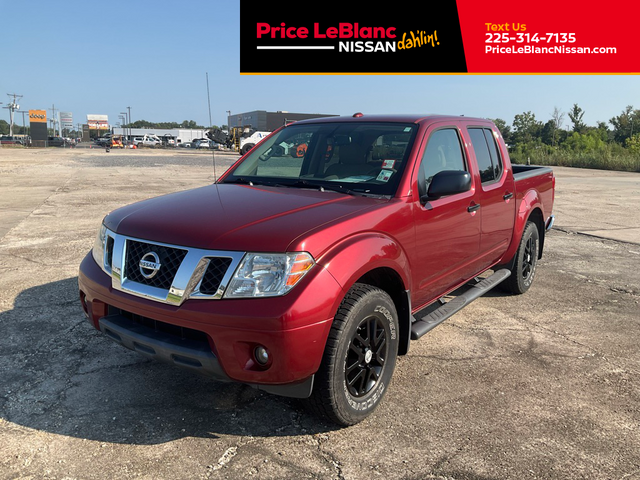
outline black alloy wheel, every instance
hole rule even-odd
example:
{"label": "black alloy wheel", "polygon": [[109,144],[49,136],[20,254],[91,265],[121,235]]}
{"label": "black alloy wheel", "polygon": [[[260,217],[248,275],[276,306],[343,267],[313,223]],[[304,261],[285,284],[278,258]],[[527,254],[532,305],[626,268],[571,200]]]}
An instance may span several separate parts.
{"label": "black alloy wheel", "polygon": [[385,327],[381,319],[374,315],[363,320],[357,329],[355,334],[351,340],[345,363],[345,380],[348,391],[355,397],[362,397],[372,390],[380,378],[388,352],[388,345]]}
{"label": "black alloy wheel", "polygon": [[513,264],[511,268],[511,275],[499,287],[514,294],[521,294],[526,292],[531,286],[535,276],[536,268],[538,259],[539,237],[538,229],[535,223],[528,221],[523,232],[521,240],[517,251],[513,260]]}
{"label": "black alloy wheel", "polygon": [[537,256],[537,248],[536,241],[531,235],[527,240],[525,245],[524,252],[523,260],[522,273],[523,281],[527,281],[532,274],[535,267],[535,262],[534,257]]}

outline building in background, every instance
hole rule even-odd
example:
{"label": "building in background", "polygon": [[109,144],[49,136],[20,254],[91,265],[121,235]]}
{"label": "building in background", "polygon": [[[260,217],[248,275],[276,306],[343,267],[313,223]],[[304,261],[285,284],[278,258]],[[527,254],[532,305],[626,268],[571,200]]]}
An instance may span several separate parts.
{"label": "building in background", "polygon": [[285,111],[270,112],[259,110],[249,112],[231,115],[228,116],[228,128],[239,127],[250,127],[255,130],[260,131],[273,131],[286,124],[295,121],[323,117],[338,116],[331,114],[321,114],[293,113]]}

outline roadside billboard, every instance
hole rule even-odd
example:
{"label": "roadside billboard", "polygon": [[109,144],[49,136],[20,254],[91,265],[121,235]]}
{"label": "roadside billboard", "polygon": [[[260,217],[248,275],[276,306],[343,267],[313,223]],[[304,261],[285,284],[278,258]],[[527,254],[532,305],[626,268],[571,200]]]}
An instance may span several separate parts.
{"label": "roadside billboard", "polygon": [[90,130],[109,130],[108,115],[97,115],[91,114],[87,116],[87,124]]}

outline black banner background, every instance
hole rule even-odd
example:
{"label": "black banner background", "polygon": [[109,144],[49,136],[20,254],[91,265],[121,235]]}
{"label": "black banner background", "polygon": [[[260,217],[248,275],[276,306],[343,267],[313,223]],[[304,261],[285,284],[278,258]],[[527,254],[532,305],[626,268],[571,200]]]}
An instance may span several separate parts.
{"label": "black banner background", "polygon": [[[395,9],[392,4],[386,4],[384,9],[374,7],[373,3],[325,1],[314,4],[287,0],[281,1],[266,8],[256,8],[261,4],[247,0],[240,0],[240,71],[244,74],[288,74],[393,73],[445,72],[458,73],[467,71],[457,8],[455,0],[447,0],[418,9],[415,3],[399,4]],[[319,24],[319,31],[324,34],[329,27],[338,27],[340,23],[357,24],[361,27],[395,27],[396,38],[388,39],[346,38],[342,39],[314,38],[314,23]],[[278,27],[284,22],[287,27],[306,27],[309,32],[308,39],[271,38],[267,34],[257,39],[257,23],[267,23],[272,27]],[[338,43],[356,41],[369,42],[396,43],[396,51],[354,52],[339,52]],[[406,33],[406,38],[412,38],[411,33],[418,37],[421,31],[427,36],[436,32],[439,45],[424,45],[400,50],[397,45]],[[335,46],[333,50],[294,49],[258,50],[258,46],[264,47],[283,46],[290,47]]]}

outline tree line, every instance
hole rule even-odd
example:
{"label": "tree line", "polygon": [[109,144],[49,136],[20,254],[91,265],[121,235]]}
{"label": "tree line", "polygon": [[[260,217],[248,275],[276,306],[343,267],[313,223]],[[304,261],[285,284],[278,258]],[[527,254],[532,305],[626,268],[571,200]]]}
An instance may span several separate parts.
{"label": "tree line", "polygon": [[501,132],[505,142],[509,147],[510,156],[515,163],[529,163],[640,171],[640,110],[628,105],[620,114],[610,118],[608,122],[598,121],[595,126],[588,126],[584,120],[584,111],[578,104],[574,104],[568,112],[564,112],[556,106],[546,122],[538,120],[531,111],[524,112],[515,116],[511,124],[499,118],[493,120]]}

